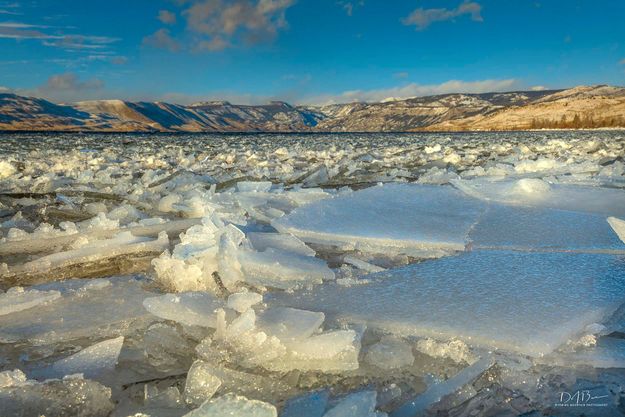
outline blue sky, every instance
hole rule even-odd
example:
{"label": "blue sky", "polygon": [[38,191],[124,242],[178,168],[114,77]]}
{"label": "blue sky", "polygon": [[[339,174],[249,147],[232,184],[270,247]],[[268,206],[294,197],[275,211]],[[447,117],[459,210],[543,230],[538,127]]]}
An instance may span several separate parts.
{"label": "blue sky", "polygon": [[625,1],[621,0],[185,0],[38,0],[24,1],[0,0],[0,90],[45,97],[59,102],[99,98],[118,98],[136,100],[162,100],[184,103],[207,99],[224,99],[239,103],[257,103],[279,98],[294,103],[319,103],[380,100],[389,97],[404,97],[453,92],[476,92],[567,87],[584,84],[625,85]]}

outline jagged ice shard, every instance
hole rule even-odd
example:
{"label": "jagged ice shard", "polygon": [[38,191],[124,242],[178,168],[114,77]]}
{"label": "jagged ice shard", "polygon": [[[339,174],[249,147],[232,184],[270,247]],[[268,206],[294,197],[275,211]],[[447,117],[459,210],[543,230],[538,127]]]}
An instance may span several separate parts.
{"label": "jagged ice shard", "polygon": [[625,301],[625,257],[600,254],[562,253],[530,253],[510,251],[476,251],[434,261],[429,261],[368,276],[368,283],[349,287],[330,284],[293,294],[278,294],[266,298],[269,304],[290,306],[324,312],[327,317],[368,325],[390,333],[446,339],[459,338],[474,346],[499,349],[535,356],[542,356],[583,332],[587,325],[603,321]]}

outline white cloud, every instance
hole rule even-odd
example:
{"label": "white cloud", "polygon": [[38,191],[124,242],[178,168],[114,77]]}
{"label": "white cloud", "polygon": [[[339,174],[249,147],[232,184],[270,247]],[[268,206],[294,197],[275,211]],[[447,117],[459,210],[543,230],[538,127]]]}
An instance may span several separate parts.
{"label": "white cloud", "polygon": [[452,80],[439,84],[424,85],[412,83],[401,86],[384,89],[366,90],[356,90],[348,91],[338,94],[326,94],[307,98],[302,101],[308,104],[326,104],[356,102],[379,102],[390,98],[403,99],[414,97],[443,94],[460,93],[478,93],[508,91],[519,86],[518,80],[512,79],[506,79],[496,80],[488,79],[490,80],[468,81]]}
{"label": "white cloud", "polygon": [[64,73],[51,76],[47,79],[45,83],[35,88],[27,89],[14,89],[9,91],[19,95],[41,97],[57,102],[71,102],[88,99],[94,99],[101,98],[105,91],[105,85],[103,81],[95,78],[94,79],[82,80],[74,73]]}
{"label": "white cloud", "polygon": [[[186,30],[191,36],[186,36],[190,43],[185,49],[193,51],[218,51],[235,46],[240,43],[253,44],[273,39],[279,31],[287,26],[285,11],[294,4],[296,0],[183,0],[178,2],[186,7],[179,13],[186,21]],[[163,28],[145,39],[144,43],[152,46],[175,51],[181,50],[183,45]],[[169,24],[173,23],[175,16],[169,12],[160,11],[159,18],[162,22]]]}
{"label": "white cloud", "polygon": [[537,86],[533,86],[529,89],[532,91],[542,91],[547,90],[547,87],[540,85],[535,85]]}
{"label": "white cloud", "polygon": [[448,21],[463,15],[469,15],[473,21],[482,22],[483,20],[481,13],[482,7],[479,3],[470,1],[465,1],[457,7],[453,9],[437,8],[427,9],[419,8],[415,10],[401,21],[406,26],[414,25],[417,30],[423,30],[430,26],[434,22]]}
{"label": "white cloud", "polygon": [[143,39],[143,44],[149,46],[157,48],[164,49],[168,50],[172,52],[178,52],[181,48],[180,44],[172,37],[168,29],[159,29],[153,34],[148,36]]}

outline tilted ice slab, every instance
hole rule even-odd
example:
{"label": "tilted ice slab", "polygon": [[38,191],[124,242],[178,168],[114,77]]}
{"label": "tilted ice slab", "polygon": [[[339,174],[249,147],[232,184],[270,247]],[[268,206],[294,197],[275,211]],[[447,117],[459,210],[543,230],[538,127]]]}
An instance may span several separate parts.
{"label": "tilted ice slab", "polygon": [[47,379],[54,378],[61,378],[65,376],[79,373],[84,375],[84,377],[93,379],[98,377],[102,373],[113,370],[117,363],[125,337],[121,336],[116,338],[103,341],[87,347],[72,355],[54,362],[52,365],[36,372],[37,377],[43,377]]}
{"label": "tilted ice slab", "polygon": [[469,237],[474,248],[487,248],[525,250],[538,250],[543,251],[558,250],[594,252],[619,251],[625,253],[625,245],[603,215],[556,209],[510,205],[491,204],[470,232]]}
{"label": "tilted ice slab", "polygon": [[216,311],[220,308],[224,306],[224,302],[208,292],[188,292],[179,294],[167,294],[160,296],[147,298],[143,301],[143,305],[148,311],[156,316],[167,320],[171,320],[189,326],[198,326],[215,328],[217,324],[217,316]]}
{"label": "tilted ice slab", "polygon": [[392,333],[444,339],[459,338],[474,346],[492,347],[541,357],[578,334],[589,324],[604,321],[625,299],[625,258],[613,255],[547,252],[533,253],[506,251],[476,251],[434,261],[429,261],[369,276],[367,284],[345,287],[330,283],[312,290],[289,294],[276,294],[265,299],[269,305],[283,305],[325,312],[326,316],[369,325]]}
{"label": "tilted ice slab", "polygon": [[513,181],[497,181],[492,179],[458,180],[451,181],[456,188],[471,196],[488,201],[508,204],[521,205],[593,213],[605,216],[612,216],[621,217],[625,216],[625,190],[587,186],[556,184],[551,184],[539,179],[527,178]]}
{"label": "tilted ice slab", "polygon": [[434,249],[463,250],[469,229],[477,220],[480,214],[484,210],[485,204],[451,187],[408,184],[386,184],[324,200],[294,210],[291,214],[273,221],[272,225],[281,232],[293,234],[306,242],[351,247],[362,250],[383,251],[390,249],[415,252]]}

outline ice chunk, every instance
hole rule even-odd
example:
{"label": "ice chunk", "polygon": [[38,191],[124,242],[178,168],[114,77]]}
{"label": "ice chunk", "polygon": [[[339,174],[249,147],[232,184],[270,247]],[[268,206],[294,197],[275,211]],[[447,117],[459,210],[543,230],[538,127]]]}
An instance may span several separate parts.
{"label": "ice chunk", "polygon": [[567,367],[586,366],[590,366],[594,368],[625,368],[625,339],[606,337],[600,337],[594,346],[579,346],[576,350],[568,352],[555,352],[547,356],[540,358],[539,362],[550,365]]}
{"label": "ice chunk", "polygon": [[402,340],[393,338],[385,337],[380,341],[369,347],[364,358],[365,362],[383,369],[396,369],[412,365],[414,361],[414,359],[411,346]]}
{"label": "ice chunk", "polygon": [[279,417],[322,417],[327,406],[329,398],[329,392],[326,390],[304,394],[304,395],[289,399],[286,403]]}
{"label": "ice chunk", "polygon": [[625,221],[617,218],[615,217],[609,217],[607,220],[609,224],[622,242],[625,243]]}
{"label": "ice chunk", "polygon": [[247,237],[257,251],[264,251],[268,248],[280,249],[286,251],[308,256],[315,256],[315,251],[307,246],[299,239],[291,234],[273,233],[268,233],[252,232],[247,235]]}
{"label": "ice chunk", "polygon": [[50,417],[75,416],[107,417],[113,409],[110,389],[96,382],[78,378],[66,378],[62,380],[51,380],[40,383],[30,380],[16,385],[0,388],[0,408],[3,417],[45,416]]}
{"label": "ice chunk", "polygon": [[326,413],[325,412],[324,417],[373,417],[385,415],[384,413],[380,414],[375,412],[377,393],[374,391],[364,391],[348,395],[335,406]]}
{"label": "ice chunk", "polygon": [[623,302],[625,290],[625,261],[622,257],[602,254],[532,253],[501,251],[476,251],[434,261],[428,261],[368,276],[368,284],[349,287],[328,283],[315,289],[288,294],[274,294],[264,297],[268,305],[289,305],[324,312],[331,318],[341,318],[354,322],[364,322],[371,326],[401,335],[409,335],[442,339],[461,339],[472,345],[500,348],[536,356],[546,354],[573,337],[591,323],[599,323],[613,312]]}
{"label": "ice chunk", "polygon": [[452,181],[453,185],[467,194],[484,200],[509,204],[558,209],[593,213],[605,216],[612,216],[625,217],[625,191],[619,189],[577,185],[549,184],[539,179],[525,179],[513,181],[496,181],[491,179],[459,180]]}
{"label": "ice chunk", "polygon": [[430,338],[428,338],[419,340],[416,344],[416,349],[425,354],[437,358],[448,358],[458,363],[462,362],[471,363],[475,362],[475,359],[468,346],[468,345],[460,340],[453,340],[446,342],[439,342]]}
{"label": "ice chunk", "polygon": [[185,399],[188,404],[198,406],[204,402],[212,398],[222,384],[222,381],[211,373],[211,367],[204,362],[198,360],[193,363],[187,374],[184,393]]}
{"label": "ice chunk", "polygon": [[238,258],[245,276],[245,281],[252,284],[283,289],[287,289],[307,284],[319,284],[326,280],[334,280],[334,273],[322,259],[307,256],[270,248],[263,252],[258,252],[243,250],[239,252]]}
{"label": "ice chunk", "polygon": [[85,291],[81,290],[89,280],[72,280],[42,285],[34,288],[40,290],[55,290],[61,292],[62,297],[50,303],[40,305],[36,308],[8,314],[0,316],[0,342],[11,343],[28,340],[31,344],[44,345],[84,338],[88,340],[100,340],[104,338],[126,335],[154,320],[153,316],[146,312],[142,305],[143,299],[154,295],[154,293],[143,290],[141,281],[134,278],[120,277],[108,279],[111,284],[102,288],[93,288]]}
{"label": "ice chunk", "polygon": [[291,308],[275,307],[266,310],[259,315],[257,324],[260,329],[270,336],[276,336],[283,342],[288,342],[305,339],[309,337],[314,333],[318,331],[325,318],[323,313]]}
{"label": "ice chunk", "polygon": [[395,250],[420,252],[424,250],[440,249],[463,250],[469,229],[484,209],[484,204],[477,200],[469,197],[451,187],[408,184],[389,184],[370,188],[308,205],[272,222],[273,227],[284,233],[291,233],[306,242],[351,247],[365,251],[382,251]]}
{"label": "ice chunk", "polygon": [[238,192],[268,192],[272,186],[272,182],[268,181],[260,181],[256,182],[252,181],[239,181],[236,187]]}
{"label": "ice chunk", "polygon": [[402,406],[390,414],[390,417],[412,417],[424,412],[428,408],[435,403],[439,401],[445,396],[450,394],[458,390],[476,378],[492,366],[493,362],[492,358],[487,356],[483,358],[459,372],[457,375],[443,382],[431,385],[426,391]]}
{"label": "ice chunk", "polygon": [[250,400],[244,397],[230,394],[227,394],[218,398],[206,401],[200,407],[185,415],[185,417],[277,417],[277,410],[273,405],[257,400]]}
{"label": "ice chunk", "polygon": [[121,336],[116,338],[103,341],[88,347],[66,358],[60,360],[52,364],[51,368],[45,376],[49,378],[60,377],[79,373],[88,378],[94,378],[103,372],[111,370],[115,368],[125,338]]}
{"label": "ice chunk", "polygon": [[253,292],[241,292],[232,294],[228,297],[227,304],[228,307],[240,313],[241,313],[247,310],[252,306],[259,303],[263,301],[263,295]]}
{"label": "ice chunk", "polygon": [[29,309],[41,304],[47,303],[55,300],[61,297],[60,291],[41,291],[34,289],[29,289],[25,290],[21,287],[13,287],[3,294],[0,294],[0,316],[3,315]]}
{"label": "ice chunk", "polygon": [[147,298],[143,301],[143,305],[148,311],[156,316],[167,320],[171,320],[189,326],[197,326],[215,328],[217,324],[216,317],[216,311],[223,306],[223,301],[217,298],[212,294],[204,292],[188,292],[177,294],[167,294],[157,297]]}
{"label": "ice chunk", "polygon": [[305,339],[300,339],[287,344],[287,351],[285,355],[264,365],[267,369],[278,371],[288,371],[294,369],[305,371],[318,371],[332,373],[358,369],[359,365],[358,358],[360,350],[360,340],[362,335],[353,330],[335,330],[314,335]]}
{"label": "ice chunk", "polygon": [[13,386],[21,384],[27,380],[26,376],[19,368],[14,370],[9,370],[0,372],[0,389],[6,387]]}
{"label": "ice chunk", "polygon": [[606,221],[604,216],[595,214],[554,209],[504,205],[492,204],[483,215],[471,231],[469,236],[474,248],[490,248],[524,250],[564,250],[585,251],[618,250],[625,251],[625,244],[619,240]]}
{"label": "ice chunk", "polygon": [[362,270],[371,273],[380,272],[386,269],[377,266],[370,263],[354,257],[347,255],[343,257],[343,261],[358,268]]}

